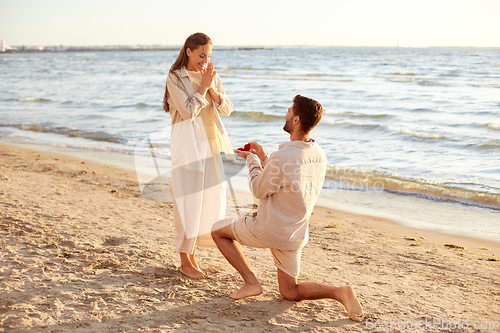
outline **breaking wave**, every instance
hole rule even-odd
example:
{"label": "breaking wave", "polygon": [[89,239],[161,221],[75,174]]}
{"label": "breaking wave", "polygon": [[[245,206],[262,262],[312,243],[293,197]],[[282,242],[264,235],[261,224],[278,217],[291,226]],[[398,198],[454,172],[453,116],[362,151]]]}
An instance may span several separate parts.
{"label": "breaking wave", "polygon": [[387,114],[371,114],[357,113],[349,111],[344,111],[340,112],[336,112],[332,115],[338,116],[342,116],[352,118],[356,118],[375,119],[384,119],[391,118],[394,116]]}
{"label": "breaking wave", "polygon": [[239,118],[243,120],[251,121],[256,122],[270,122],[284,120],[284,116],[279,116],[275,115],[267,114],[263,112],[255,111],[233,111],[230,116],[235,118]]}
{"label": "breaking wave", "polygon": [[27,97],[25,98],[18,98],[18,101],[24,103],[39,103],[50,102],[50,99],[42,98]]}
{"label": "breaking wave", "polygon": [[377,170],[365,170],[350,168],[345,168],[329,165],[327,169],[327,178],[339,182],[347,182],[340,188],[347,189],[361,189],[368,186],[391,193],[408,196],[414,196],[435,201],[457,203],[470,206],[475,206],[492,209],[500,211],[500,188],[490,187],[481,184],[469,183],[443,183],[421,179],[409,178],[393,175]]}
{"label": "breaking wave", "polygon": [[346,121],[335,121],[326,119],[322,119],[320,123],[329,125],[334,126],[342,126],[348,128],[355,129],[359,129],[371,131],[373,130],[380,129],[384,128],[384,126],[377,124],[358,124]]}
{"label": "breaking wave", "polygon": [[410,132],[402,130],[397,131],[401,134],[411,137],[424,140],[437,140],[442,139],[447,137],[442,135],[436,134],[424,133],[420,133]]}
{"label": "breaking wave", "polygon": [[99,131],[94,132],[68,128],[66,127],[53,127],[44,125],[22,124],[14,124],[10,125],[0,125],[6,127],[13,127],[22,130],[45,133],[52,133],[56,134],[65,135],[69,137],[79,137],[91,140],[98,141],[118,143],[122,143],[124,140],[120,138],[116,137],[105,132]]}
{"label": "breaking wave", "polygon": [[492,123],[488,123],[484,126],[492,130],[499,131],[500,131],[500,125]]}

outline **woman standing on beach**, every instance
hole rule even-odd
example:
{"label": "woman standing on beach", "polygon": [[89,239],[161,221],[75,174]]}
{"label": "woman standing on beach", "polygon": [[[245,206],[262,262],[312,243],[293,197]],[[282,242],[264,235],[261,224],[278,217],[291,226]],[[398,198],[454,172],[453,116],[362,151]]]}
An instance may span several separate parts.
{"label": "woman standing on beach", "polygon": [[209,62],[212,51],[212,40],[204,33],[195,33],[187,38],[168,74],[163,105],[164,110],[170,113],[172,119],[171,146],[172,169],[171,184],[174,210],[175,236],[175,251],[180,254],[182,273],[194,279],[207,278],[206,274],[200,269],[195,260],[195,247],[216,247],[210,234],[213,223],[225,218],[226,198],[221,152],[234,158],[233,150],[219,115],[229,116],[232,110],[232,103],[225,94],[220,78],[214,69],[214,64]]}

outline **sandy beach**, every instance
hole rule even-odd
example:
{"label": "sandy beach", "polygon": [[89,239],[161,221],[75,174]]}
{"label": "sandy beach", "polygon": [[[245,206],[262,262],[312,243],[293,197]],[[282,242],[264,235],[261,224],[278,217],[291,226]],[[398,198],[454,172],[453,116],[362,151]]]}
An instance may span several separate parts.
{"label": "sandy beach", "polygon": [[[310,240],[303,252],[300,281],[314,281],[339,286],[348,284],[354,287],[368,319],[360,323],[349,320],[345,310],[340,304],[330,300],[293,302],[283,299],[277,290],[276,271],[269,250],[242,248],[265,291],[261,296],[235,301],[228,296],[240,286],[242,280],[217,249],[198,249],[199,264],[211,277],[206,280],[191,280],[180,273],[178,256],[174,251],[174,228],[171,203],[148,201],[141,196],[135,173],[72,157],[0,144],[0,332],[347,332],[403,332],[422,321],[435,323],[425,332],[491,332],[500,330],[493,322],[500,322],[500,244],[407,228],[389,221],[316,207],[310,221]],[[398,322],[398,327],[383,327],[384,322]]]}

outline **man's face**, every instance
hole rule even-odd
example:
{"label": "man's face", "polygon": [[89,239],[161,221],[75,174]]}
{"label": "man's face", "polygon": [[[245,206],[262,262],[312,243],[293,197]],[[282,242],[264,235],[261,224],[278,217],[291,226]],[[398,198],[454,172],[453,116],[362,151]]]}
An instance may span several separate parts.
{"label": "man's face", "polygon": [[291,134],[292,133],[294,128],[293,123],[293,119],[296,117],[293,111],[293,105],[289,107],[288,110],[287,114],[285,116],[285,124],[283,128],[283,130]]}

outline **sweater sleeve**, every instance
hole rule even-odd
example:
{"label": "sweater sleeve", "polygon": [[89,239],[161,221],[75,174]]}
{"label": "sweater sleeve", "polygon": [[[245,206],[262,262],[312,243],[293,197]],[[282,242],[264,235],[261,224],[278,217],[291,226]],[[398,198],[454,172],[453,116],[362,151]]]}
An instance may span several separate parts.
{"label": "sweater sleeve", "polygon": [[169,94],[168,102],[172,107],[178,111],[183,121],[184,120],[194,120],[201,111],[204,106],[208,105],[208,101],[201,95],[197,91],[193,96],[189,96],[185,89],[183,89],[183,84],[176,76],[169,72],[167,79],[167,87]]}
{"label": "sweater sleeve", "polygon": [[224,116],[228,116],[231,114],[233,105],[225,93],[225,91],[222,84],[222,80],[220,78],[217,73],[216,81],[214,85],[215,86],[215,90],[220,94],[221,103],[220,104],[213,101],[215,109],[219,112],[218,113]]}
{"label": "sweater sleeve", "polygon": [[262,168],[259,158],[254,154],[250,154],[247,158],[247,162],[249,169],[248,179],[250,190],[257,199],[263,199],[277,192],[281,189],[283,181],[283,174],[281,171],[280,164],[278,160],[271,157],[266,157],[266,164],[265,168]]}

